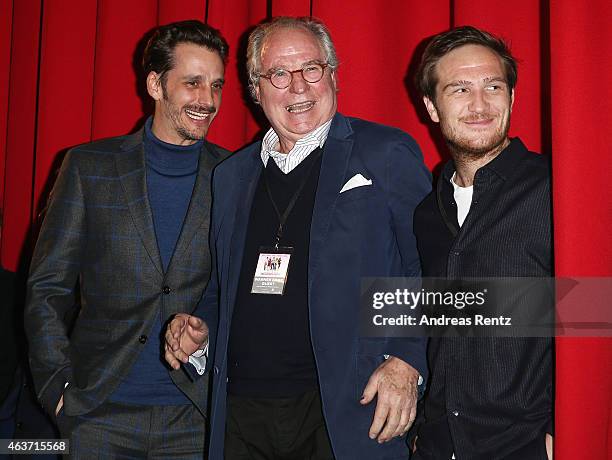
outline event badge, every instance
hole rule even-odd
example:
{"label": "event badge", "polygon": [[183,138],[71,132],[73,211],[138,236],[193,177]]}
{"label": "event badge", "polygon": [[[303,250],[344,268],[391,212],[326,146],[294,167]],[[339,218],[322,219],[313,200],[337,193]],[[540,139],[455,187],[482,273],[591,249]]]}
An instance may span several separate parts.
{"label": "event badge", "polygon": [[289,265],[293,248],[289,247],[261,247],[254,276],[251,293],[256,294],[264,294],[283,295],[287,280]]}

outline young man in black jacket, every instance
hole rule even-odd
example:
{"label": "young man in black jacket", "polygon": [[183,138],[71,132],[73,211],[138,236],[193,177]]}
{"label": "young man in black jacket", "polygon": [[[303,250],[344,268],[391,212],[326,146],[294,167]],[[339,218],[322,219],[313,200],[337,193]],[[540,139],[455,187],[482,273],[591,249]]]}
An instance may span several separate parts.
{"label": "young man in black jacket", "polygon": [[[415,213],[415,228],[424,276],[454,279],[481,277],[549,277],[553,273],[549,158],[529,152],[519,138],[509,139],[508,133],[517,77],[516,63],[503,40],[472,27],[461,27],[434,37],[425,51],[417,77],[431,119],[439,124],[453,159],[444,167],[436,189],[420,204]],[[483,337],[440,337],[431,339],[428,352],[430,379],[416,442],[416,459],[545,459],[552,448],[553,397],[552,392],[553,359],[551,338]]]}

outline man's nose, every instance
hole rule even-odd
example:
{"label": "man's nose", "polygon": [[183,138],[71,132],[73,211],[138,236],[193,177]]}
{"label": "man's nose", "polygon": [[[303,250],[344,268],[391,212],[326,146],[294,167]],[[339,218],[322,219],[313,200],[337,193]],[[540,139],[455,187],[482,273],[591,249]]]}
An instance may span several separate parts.
{"label": "man's nose", "polygon": [[214,105],[214,99],[213,90],[210,86],[206,86],[202,85],[198,90],[197,96],[197,100],[198,104],[203,105],[210,106]]}
{"label": "man's nose", "polygon": [[470,111],[479,113],[484,112],[488,110],[489,104],[487,97],[484,91],[479,89],[472,90],[471,97],[469,107],[468,107]]}
{"label": "man's nose", "polygon": [[291,92],[296,93],[302,93],[308,90],[309,84],[303,77],[301,71],[297,71],[299,72],[292,73],[292,79],[289,88]]}

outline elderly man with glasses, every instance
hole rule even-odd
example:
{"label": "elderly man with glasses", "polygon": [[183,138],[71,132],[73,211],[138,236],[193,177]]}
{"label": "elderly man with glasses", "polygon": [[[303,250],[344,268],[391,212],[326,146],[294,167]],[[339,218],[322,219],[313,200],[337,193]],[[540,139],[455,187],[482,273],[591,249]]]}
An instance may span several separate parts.
{"label": "elderly man with glasses", "polygon": [[214,172],[211,235],[214,267],[211,283],[193,316],[177,314],[166,334],[166,359],[175,368],[207,347],[213,373],[210,459],[348,459],[408,458],[405,435],[415,417],[417,393],[426,373],[424,338],[359,337],[360,286],[362,277],[419,276],[420,266],[412,229],[413,211],[430,189],[430,176],[416,142],[400,130],[337,114],[337,56],[326,26],[313,19],[282,17],[256,27],[249,39],[247,65],[252,94],[272,126],[263,139],[231,157]]}

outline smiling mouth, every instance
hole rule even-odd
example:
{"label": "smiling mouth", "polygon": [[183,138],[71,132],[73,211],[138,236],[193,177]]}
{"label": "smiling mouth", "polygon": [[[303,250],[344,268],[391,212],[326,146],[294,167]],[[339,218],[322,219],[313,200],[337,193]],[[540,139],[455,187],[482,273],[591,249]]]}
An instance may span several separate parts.
{"label": "smiling mouth", "polygon": [[290,105],[285,108],[288,112],[293,113],[300,113],[305,112],[309,110],[314,107],[315,103],[314,101],[305,101],[307,102],[302,102]]}
{"label": "smiling mouth", "polygon": [[462,121],[466,124],[470,125],[479,126],[486,125],[494,121],[495,118],[492,116],[482,115],[484,116],[472,117],[464,118]]}
{"label": "smiling mouth", "polygon": [[494,120],[490,119],[484,119],[486,120],[470,121],[464,122],[467,124],[471,126],[484,126],[489,124]]}
{"label": "smiling mouth", "polygon": [[192,120],[200,121],[204,120],[210,116],[215,111],[198,111],[190,109],[185,109],[185,112],[189,118],[194,119]]}

